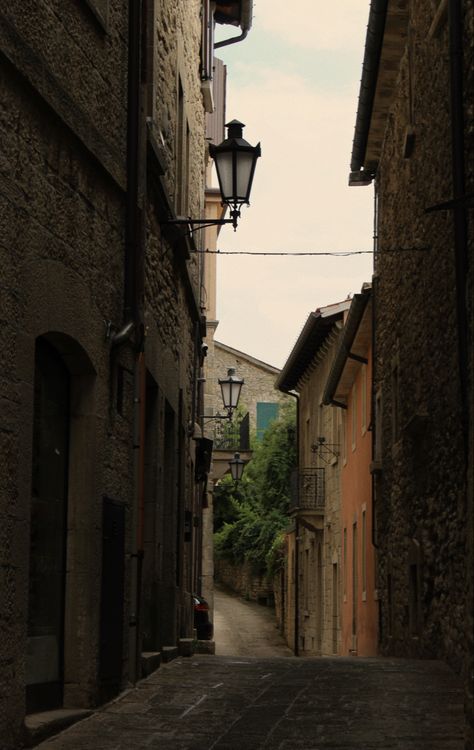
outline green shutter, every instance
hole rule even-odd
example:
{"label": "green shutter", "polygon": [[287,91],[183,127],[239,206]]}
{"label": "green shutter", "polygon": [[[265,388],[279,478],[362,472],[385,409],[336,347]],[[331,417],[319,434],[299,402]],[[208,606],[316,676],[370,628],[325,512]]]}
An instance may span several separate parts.
{"label": "green shutter", "polygon": [[261,402],[257,402],[257,440],[262,440],[264,434],[270,423],[278,418],[279,403]]}

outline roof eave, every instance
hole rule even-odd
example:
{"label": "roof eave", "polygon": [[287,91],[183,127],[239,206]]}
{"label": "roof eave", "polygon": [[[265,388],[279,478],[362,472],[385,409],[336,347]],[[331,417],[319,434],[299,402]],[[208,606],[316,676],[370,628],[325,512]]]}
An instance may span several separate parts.
{"label": "roof eave", "polygon": [[[334,324],[338,321],[343,319],[344,310],[349,306],[349,301],[336,305],[334,313],[327,315],[327,307],[310,314],[275,384],[275,388],[285,393],[297,391],[298,382],[304,373]],[[316,337],[319,331],[321,338],[319,342],[315,341],[315,348],[305,352],[311,343],[311,339]]]}
{"label": "roof eave", "polygon": [[[229,25],[238,26],[242,29],[242,32],[247,33],[250,29],[252,25],[253,11],[253,0],[240,0],[238,13],[232,16],[231,12],[225,13],[223,9],[227,6],[237,4],[235,3],[227,3],[222,0],[222,3],[217,2],[215,17],[218,23]],[[219,5],[221,5],[221,10],[219,10]]]}
{"label": "roof eave", "polygon": [[363,288],[362,293],[354,295],[346,322],[326,384],[323,394],[322,403],[326,405],[333,403],[336,392],[347,361],[368,303],[371,297],[371,286],[368,285]]}
{"label": "roof eave", "polygon": [[405,46],[408,19],[407,0],[399,0],[396,4],[390,0],[372,0],[370,8],[359,97],[351,159],[351,172],[349,178],[349,186],[370,184],[376,172],[385,130],[385,124],[398,71],[399,65]]}

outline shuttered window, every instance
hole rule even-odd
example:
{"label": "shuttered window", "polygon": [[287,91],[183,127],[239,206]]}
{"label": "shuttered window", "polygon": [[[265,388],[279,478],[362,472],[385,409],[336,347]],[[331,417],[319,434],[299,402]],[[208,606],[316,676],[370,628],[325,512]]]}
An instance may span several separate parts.
{"label": "shuttered window", "polygon": [[203,0],[202,17],[202,31],[201,54],[201,81],[212,80],[214,43],[214,21],[213,12],[215,3],[210,0]]}
{"label": "shuttered window", "polygon": [[270,423],[278,418],[279,403],[263,402],[257,402],[257,440],[262,440],[264,434]]}

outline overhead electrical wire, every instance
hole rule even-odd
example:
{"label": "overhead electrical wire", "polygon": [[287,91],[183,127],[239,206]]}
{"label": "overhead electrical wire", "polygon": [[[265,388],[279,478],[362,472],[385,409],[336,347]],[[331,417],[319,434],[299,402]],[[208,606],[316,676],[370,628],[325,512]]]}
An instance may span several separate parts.
{"label": "overhead electrical wire", "polygon": [[[343,257],[366,254],[373,255],[375,250],[359,250],[337,251],[237,251],[213,250],[206,249],[197,251],[203,254],[230,255],[267,256],[326,256]],[[428,251],[430,248],[426,246],[422,247],[385,249],[378,248],[375,254],[380,255],[388,253],[395,253],[419,251]]]}

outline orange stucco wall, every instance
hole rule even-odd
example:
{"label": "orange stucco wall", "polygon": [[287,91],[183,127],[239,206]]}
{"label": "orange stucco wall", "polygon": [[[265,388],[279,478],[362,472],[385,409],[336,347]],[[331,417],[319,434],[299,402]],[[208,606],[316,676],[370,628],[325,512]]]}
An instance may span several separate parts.
{"label": "orange stucco wall", "polygon": [[[372,484],[370,470],[372,451],[372,434],[369,428],[371,417],[371,352],[368,356],[369,364],[360,366],[356,373],[353,387],[348,395],[344,434],[345,446],[342,473],[342,525],[343,591],[342,614],[342,655],[355,654],[362,656],[374,656],[377,652],[377,636],[378,604],[376,600],[375,569],[375,551],[372,541]],[[356,532],[355,557],[354,552],[354,528]],[[365,411],[363,405],[365,389]]]}

